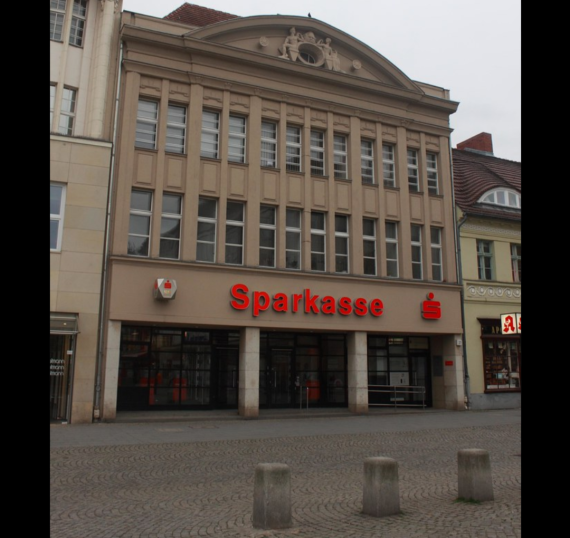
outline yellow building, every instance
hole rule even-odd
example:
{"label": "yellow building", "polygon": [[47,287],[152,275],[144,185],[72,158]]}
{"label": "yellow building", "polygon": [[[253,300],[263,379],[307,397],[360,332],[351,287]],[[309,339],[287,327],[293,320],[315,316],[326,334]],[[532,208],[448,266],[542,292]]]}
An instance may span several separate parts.
{"label": "yellow building", "polygon": [[[467,361],[466,378],[468,404],[470,409],[483,409],[520,407],[522,386],[521,349],[521,163],[499,158],[493,155],[492,138],[489,133],[482,133],[458,144],[452,153],[459,236],[459,252],[463,283],[466,354]],[[506,314],[515,314],[510,318],[501,318]]]}
{"label": "yellow building", "polygon": [[100,305],[110,171],[112,162],[112,134],[115,80],[118,51],[118,28],[122,1],[51,0],[50,5],[50,421],[92,422],[95,393],[100,381],[97,352],[100,332]]}

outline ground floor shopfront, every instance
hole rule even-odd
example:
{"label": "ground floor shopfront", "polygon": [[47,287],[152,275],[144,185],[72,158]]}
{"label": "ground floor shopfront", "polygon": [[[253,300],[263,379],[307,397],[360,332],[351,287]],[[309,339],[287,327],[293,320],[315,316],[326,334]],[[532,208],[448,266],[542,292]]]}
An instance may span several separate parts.
{"label": "ground floor shopfront", "polygon": [[[121,329],[121,338],[117,395],[117,410],[182,409],[238,409],[240,381],[240,330],[198,329],[135,326],[124,324]],[[312,406],[325,407],[348,405],[348,342],[351,338],[345,333],[331,333],[259,331],[259,346],[258,407],[265,408]],[[366,338],[368,405],[428,407],[432,405],[432,381],[429,337],[390,336],[369,334]]]}
{"label": "ground floor shopfront", "polygon": [[373,405],[413,405],[465,410],[460,288],[443,283],[371,281],[365,278],[330,275],[298,274],[217,266],[144,264],[136,260],[114,259],[106,324],[102,387],[99,414],[101,420],[112,421],[119,410],[235,409],[243,417],[257,417],[260,409],[296,407],[344,407],[355,413],[365,413]]}

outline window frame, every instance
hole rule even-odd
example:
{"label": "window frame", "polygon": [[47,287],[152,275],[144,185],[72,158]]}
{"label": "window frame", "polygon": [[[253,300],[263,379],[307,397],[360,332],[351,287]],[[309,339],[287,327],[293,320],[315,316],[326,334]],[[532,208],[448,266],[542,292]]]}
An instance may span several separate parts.
{"label": "window frame", "polygon": [[[74,128],[76,114],[77,90],[68,86],[64,86],[62,95],[60,112],[58,126],[58,133],[67,136],[72,136]],[[68,93],[71,97],[71,99],[65,98]],[[69,102],[69,106],[65,105]]]}
{"label": "window frame", "polygon": [[[302,130],[300,126],[294,125],[287,125],[286,130],[286,170],[289,172],[302,172],[302,161],[301,157],[302,153]],[[298,141],[291,140],[291,137],[296,137]],[[298,163],[293,162],[297,159]]]}
{"label": "window frame", "polygon": [[57,90],[57,85],[53,83],[50,83],[50,132],[52,132],[53,126],[53,122],[55,109],[55,105]]}
{"label": "window frame", "polygon": [[[311,211],[311,242],[310,246],[311,250],[311,271],[326,272],[326,212]],[[322,237],[323,249],[322,251],[314,250],[313,238]],[[313,216],[322,216],[323,224],[323,228],[315,228]],[[322,261],[323,269],[314,268],[316,267],[314,256],[322,257]]]}
{"label": "window frame", "polygon": [[407,160],[408,182],[409,192],[420,192],[419,174],[418,155],[418,150],[411,148],[407,148]]}
{"label": "window frame", "polygon": [[[67,0],[50,0],[50,40],[59,42],[63,42],[63,32],[65,20],[65,15],[67,4]],[[57,28],[59,28],[59,34],[57,34]],[[52,14],[53,16],[53,24],[52,21]],[[60,5],[63,4],[63,7]]]}
{"label": "window frame", "polygon": [[370,139],[361,139],[361,179],[363,184],[375,184],[374,147],[374,141]]}
{"label": "window frame", "polygon": [[[479,203],[484,203],[501,207],[517,209],[521,209],[522,200],[521,199],[521,194],[512,189],[504,188],[496,188],[484,193],[478,200]],[[501,203],[499,199],[501,195],[506,199],[505,203]],[[509,203],[512,197],[514,203]]]}
{"label": "window frame", "polygon": [[[196,261],[204,263],[216,263],[217,255],[217,231],[219,203],[217,199],[199,196],[198,201],[197,234],[196,243]],[[200,239],[200,223],[213,225],[213,241],[211,241]],[[199,255],[199,247],[202,245],[212,245],[212,259],[202,259]],[[206,206],[200,202],[213,202],[214,206],[214,216],[201,214],[201,209]]]}
{"label": "window frame", "polygon": [[347,135],[335,133],[333,136],[333,157],[334,177],[335,179],[346,180],[348,179],[348,137]]}
{"label": "window frame", "polygon": [[518,283],[522,283],[522,267],[521,263],[522,249],[522,245],[513,243],[511,246],[511,262],[512,274],[513,282]]}
{"label": "window frame", "polygon": [[[432,275],[432,280],[442,282],[443,280],[443,261],[442,228],[436,227],[430,227],[430,243],[431,253]],[[434,232],[438,234],[434,239]],[[439,278],[435,275],[439,272]]]}
{"label": "window frame", "polygon": [[[411,224],[410,230],[411,230],[410,236],[411,252],[412,274],[412,279],[417,280],[423,280],[423,262],[422,239],[423,226],[416,224]],[[417,231],[417,235],[413,233]],[[418,269],[419,271],[419,277],[418,274]]]}
{"label": "window frame", "polygon": [[[72,14],[69,40],[69,44],[73,46],[82,47],[83,45],[84,36],[86,25],[86,21],[88,9],[88,0],[73,0]],[[82,4],[84,5],[84,15],[79,10]],[[76,9],[77,5],[80,7]]]}
{"label": "window frame", "polygon": [[[370,276],[377,276],[377,244],[376,235],[377,221],[374,219],[363,217],[363,274]],[[366,224],[367,222],[371,224],[373,235],[366,234]],[[367,271],[367,264],[366,262],[371,260],[373,263],[373,272]],[[373,255],[367,255],[367,244],[372,244]]]}
{"label": "window frame", "polygon": [[[156,150],[157,146],[158,125],[159,113],[159,102],[154,100],[143,98],[139,98],[137,108],[137,113],[135,137],[135,148],[144,149]],[[154,110],[148,111],[142,110],[141,106],[152,105]],[[151,137],[152,142],[139,138],[139,134]],[[150,114],[154,114],[154,117],[149,117],[141,114]]]}
{"label": "window frame", "polygon": [[[286,208],[286,227],[285,250],[285,261],[286,269],[297,270],[301,270],[302,264],[302,210],[295,208]],[[296,267],[291,265],[289,258],[289,253],[297,253],[298,257],[298,264]],[[298,220],[299,224],[298,227],[290,224],[289,215],[293,214],[298,215]],[[293,235],[298,238],[298,248],[291,248],[289,240]]]}
{"label": "window frame", "polygon": [[[228,154],[227,158],[229,162],[244,164],[246,160],[247,124],[247,120],[245,116],[230,113],[228,123]],[[238,120],[240,129],[236,131],[237,122]]]}
{"label": "window frame", "polygon": [[426,168],[427,176],[428,192],[429,194],[438,195],[439,193],[438,163],[438,155],[430,152],[426,154]]}
{"label": "window frame", "polygon": [[[232,200],[227,200],[226,207],[226,230],[225,253],[225,263],[231,265],[243,265],[244,261],[245,225],[245,217],[246,213],[245,208],[245,203],[240,201]],[[230,226],[241,230],[241,243],[230,243],[228,240],[228,230]],[[241,207],[241,220],[237,220],[229,217],[229,210],[230,204]],[[239,249],[239,262],[228,261],[228,254],[230,250],[235,250]]]}
{"label": "window frame", "polygon": [[[266,204],[262,204],[260,207],[260,224],[259,222],[260,229],[259,252],[259,267],[276,268],[276,241],[277,219],[277,208],[274,206]],[[264,210],[270,210],[273,217],[273,222],[271,223],[262,221]],[[262,245],[262,235],[271,235],[273,246],[268,246]],[[272,264],[261,263],[265,260],[263,254],[266,254],[266,251],[271,252]],[[265,230],[265,234],[261,233]],[[267,234],[268,231],[272,233]]]}
{"label": "window frame", "polygon": [[[349,219],[348,215],[339,214],[335,214],[335,273],[340,274],[350,274],[349,240],[350,236]],[[339,245],[344,245],[343,249],[346,253],[339,253]],[[344,223],[343,229],[339,229],[339,221]],[[345,266],[346,270],[342,270],[343,266]]]}
{"label": "window frame", "polygon": [[382,148],[383,177],[383,183],[384,187],[392,188],[396,188],[396,180],[395,157],[395,145],[383,143]]}
{"label": "window frame", "polygon": [[[260,166],[270,168],[277,168],[277,161],[278,153],[277,155],[278,142],[277,140],[278,126],[276,122],[266,120],[262,120],[261,125],[261,137],[260,160]],[[271,126],[272,136],[268,136],[269,131],[268,126]],[[272,155],[273,157],[267,157],[267,155]]]}
{"label": "window frame", "polygon": [[[394,221],[386,221],[385,226],[386,259],[386,276],[392,278],[399,278],[399,254],[398,223]],[[395,253],[395,257],[390,256],[390,246],[393,246]],[[392,234],[388,231],[393,228],[394,234]],[[395,274],[391,274],[393,271],[395,265]]]}
{"label": "window frame", "polygon": [[[171,153],[182,154],[186,154],[186,134],[187,112],[187,108],[186,106],[173,103],[168,104],[166,131],[165,151]],[[178,119],[173,113],[176,109],[182,112],[182,114],[177,116],[182,120],[180,121],[174,121]],[[169,139],[179,140],[181,141],[176,144],[169,142]]]}
{"label": "window frame", "polygon": [[[493,241],[490,241],[477,239],[476,243],[477,251],[478,279],[484,281],[490,281],[494,280],[494,256]],[[488,251],[484,251],[486,246],[489,246]]]}
{"label": "window frame", "polygon": [[[132,189],[131,194],[129,218],[129,228],[128,237],[146,238],[146,254],[140,254],[136,252],[141,249],[138,248],[131,252],[131,247],[127,243],[127,254],[130,256],[146,258],[150,257],[150,246],[152,230],[152,218],[154,198],[154,194],[152,191],[141,189]],[[133,221],[133,217],[143,218],[147,220],[148,233],[144,234],[132,232]],[[133,203],[136,199],[134,195],[136,193],[144,194],[150,201],[148,209],[137,207],[133,207]]]}
{"label": "window frame", "polygon": [[[311,175],[320,176],[325,176],[325,135],[324,131],[314,130],[310,130],[310,165]],[[316,143],[321,145],[313,145]]]}
{"label": "window frame", "polygon": [[[200,156],[203,158],[219,159],[220,145],[220,112],[207,109],[202,110],[201,140],[200,151]],[[214,127],[207,126],[206,121],[207,115],[211,115],[216,120],[209,123],[215,123]],[[205,151],[204,147],[206,143],[214,146],[214,151]],[[212,137],[213,142],[205,139],[208,136]]]}
{"label": "window frame", "polygon": [[[159,249],[159,258],[164,259],[170,259],[179,260],[180,258],[181,232],[182,218],[183,198],[181,194],[171,193],[167,192],[163,193],[162,206],[161,223]],[[164,225],[166,220],[178,221],[177,237],[169,237],[164,235]],[[167,197],[178,200],[178,213],[165,211],[165,199]],[[177,243],[176,253],[175,257],[163,255],[163,244],[165,245],[168,243]]]}
{"label": "window frame", "polygon": [[50,194],[50,240],[51,238],[51,222],[57,222],[57,226],[56,243],[54,247],[50,246],[50,252],[61,252],[62,244],[63,226],[65,209],[66,191],[67,186],[65,184],[61,184],[50,182],[50,192],[53,187],[60,190],[58,213],[51,213],[51,191]]}

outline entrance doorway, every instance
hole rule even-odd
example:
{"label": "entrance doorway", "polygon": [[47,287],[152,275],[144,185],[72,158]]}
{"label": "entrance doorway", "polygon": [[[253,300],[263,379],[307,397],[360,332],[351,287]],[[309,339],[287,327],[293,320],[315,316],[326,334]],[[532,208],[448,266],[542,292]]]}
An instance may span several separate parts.
{"label": "entrance doorway", "polygon": [[295,386],[292,373],[294,357],[294,351],[291,349],[273,349],[269,355],[262,356],[260,359],[260,405],[265,405],[269,407],[289,407],[295,401]]}
{"label": "entrance doorway", "polygon": [[60,335],[50,334],[50,422],[69,421],[69,404],[71,396],[72,360],[73,357],[74,335]]}

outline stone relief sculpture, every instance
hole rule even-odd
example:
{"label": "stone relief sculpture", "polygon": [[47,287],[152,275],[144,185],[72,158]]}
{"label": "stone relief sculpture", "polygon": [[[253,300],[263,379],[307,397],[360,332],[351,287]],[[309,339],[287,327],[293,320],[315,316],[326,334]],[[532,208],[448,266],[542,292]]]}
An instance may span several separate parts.
{"label": "stone relief sculpture", "polygon": [[317,67],[324,66],[330,70],[341,72],[340,61],[337,51],[332,48],[331,44],[332,40],[328,37],[323,41],[321,38],[318,42],[313,32],[309,31],[304,34],[297,32],[295,26],[289,29],[289,34],[279,49],[282,54],[279,57],[283,59],[288,59],[294,62],[298,60],[306,65],[311,65]]}

